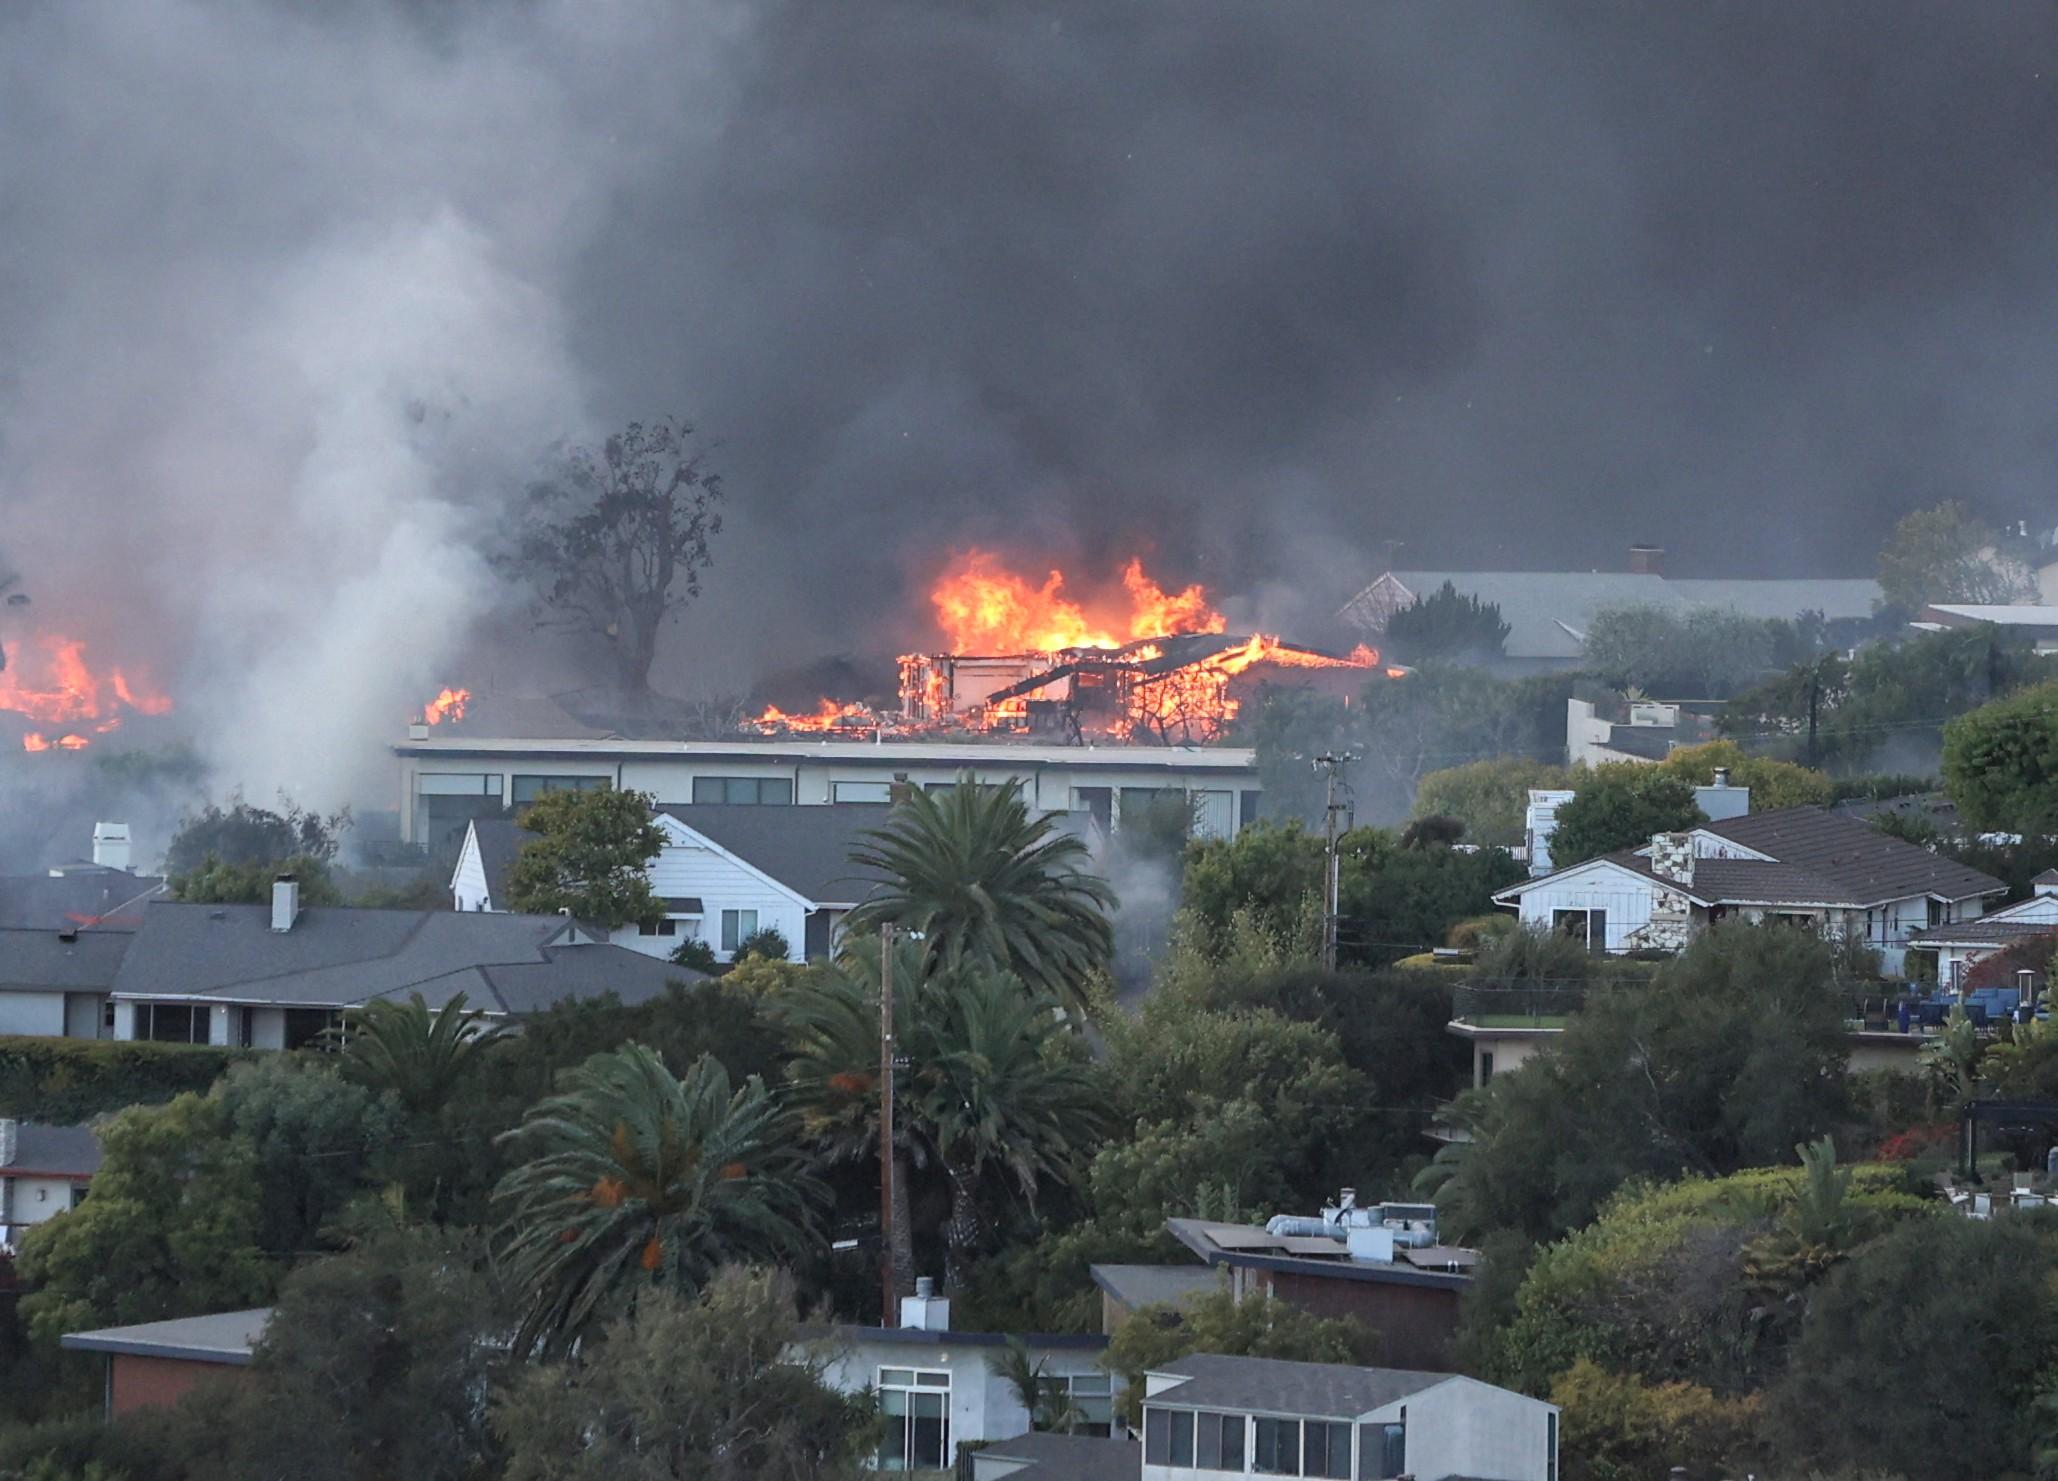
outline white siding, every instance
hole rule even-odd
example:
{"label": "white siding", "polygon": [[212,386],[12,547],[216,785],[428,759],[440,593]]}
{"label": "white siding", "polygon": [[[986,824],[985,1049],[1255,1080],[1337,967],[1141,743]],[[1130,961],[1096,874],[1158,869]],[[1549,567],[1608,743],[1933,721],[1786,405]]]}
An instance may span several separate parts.
{"label": "white siding", "polygon": [[66,1023],[65,995],[61,992],[0,992],[0,1035],[64,1036]]}
{"label": "white siding", "polygon": [[477,847],[475,832],[468,830],[452,880],[453,908],[459,911],[473,911],[487,909],[506,910],[506,902],[492,902],[481,855]]}
{"label": "white siding", "polygon": [[0,1176],[0,1246],[14,1247],[25,1230],[68,1210],[72,1203],[74,1186],[83,1188],[87,1185],[83,1179],[75,1185],[71,1179]]}
{"label": "white siding", "polygon": [[696,924],[681,919],[678,936],[646,937],[633,925],[613,934],[612,942],[650,955],[666,957],[693,934],[707,941],[725,961],[729,955],[721,951],[721,912],[730,909],[756,910],[759,928],[775,927],[788,939],[790,960],[804,961],[805,907],[791,892],[769,882],[753,870],[702,844],[669,843],[648,870],[655,894],[665,898],[698,897],[705,913]]}
{"label": "white siding", "polygon": [[1649,923],[1655,894],[1652,882],[1619,867],[1596,861],[1544,883],[1526,886],[1520,898],[1519,913],[1524,926],[1551,927],[1557,909],[1602,910],[1606,912],[1606,948],[1612,951],[1624,950],[1627,937]]}
{"label": "white siding", "polygon": [[1549,1418],[1553,1406],[1502,1388],[1459,1377],[1407,1399],[1406,1465],[1409,1472],[1420,1477],[1465,1476],[1495,1477],[1499,1481],[1545,1481],[1549,1473]]}

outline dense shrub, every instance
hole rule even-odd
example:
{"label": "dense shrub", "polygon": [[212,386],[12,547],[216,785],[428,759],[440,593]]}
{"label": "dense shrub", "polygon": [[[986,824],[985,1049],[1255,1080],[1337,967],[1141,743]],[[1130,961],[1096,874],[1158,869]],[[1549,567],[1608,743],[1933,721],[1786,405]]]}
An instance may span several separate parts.
{"label": "dense shrub", "polygon": [[205,1092],[232,1064],[253,1058],[259,1051],[236,1050],[216,1046],[18,1036],[0,1037],[0,1116],[51,1124],[74,1124],[129,1105],[161,1103],[185,1092]]}

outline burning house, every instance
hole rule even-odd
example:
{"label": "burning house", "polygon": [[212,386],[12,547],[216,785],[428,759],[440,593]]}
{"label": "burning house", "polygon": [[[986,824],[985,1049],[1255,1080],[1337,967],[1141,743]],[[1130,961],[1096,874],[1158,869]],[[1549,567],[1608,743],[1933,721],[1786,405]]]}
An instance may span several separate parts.
{"label": "burning house", "polygon": [[135,671],[95,662],[83,640],[42,634],[0,641],[0,744],[32,753],[82,751],[135,716],[157,716],[169,712],[173,702]]}
{"label": "burning house", "polygon": [[1260,634],[1232,635],[1198,584],[1167,594],[1133,558],[1122,571],[1123,600],[1094,611],[1065,594],[1063,573],[1052,571],[1040,586],[1004,568],[992,554],[975,550],[959,559],[930,592],[937,625],[947,641],[939,650],[904,655],[899,662],[898,710],[890,712],[825,698],[815,710],[797,715],[770,707],[749,722],[758,733],[923,736],[982,733],[1064,744],[1099,742],[1188,745],[1215,743],[1245,705],[1266,686],[1322,689],[1350,699],[1371,679],[1404,675],[1364,644],[1345,654],[1328,653]]}

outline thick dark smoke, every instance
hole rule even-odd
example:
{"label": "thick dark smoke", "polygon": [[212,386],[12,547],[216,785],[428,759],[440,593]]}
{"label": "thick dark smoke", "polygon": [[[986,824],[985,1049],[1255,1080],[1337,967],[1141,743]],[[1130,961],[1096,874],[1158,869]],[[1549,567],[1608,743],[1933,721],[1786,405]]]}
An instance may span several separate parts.
{"label": "thick dark smoke", "polygon": [[707,594],[662,661],[666,688],[740,690],[762,669],[919,636],[920,588],[948,546],[976,541],[1109,570],[1130,547],[1153,550],[1168,579],[1209,581],[1239,617],[1305,623],[1376,571],[1391,541],[1405,564],[1617,565],[1632,538],[1666,543],[1675,569],[1712,573],[1862,572],[1890,515],[1949,496],[2013,517],[2045,502],[2051,481],[2058,14],[2044,7],[1845,3],[1696,6],[1164,3],[613,3],[271,5],[160,0],[128,7],[23,3],[0,9],[0,542],[36,584],[36,616],[153,659],[229,779],[327,802],[361,786],[405,709],[484,639],[509,686],[563,659],[526,643],[474,552],[541,446],[635,416],[683,411],[713,438],[735,503]]}

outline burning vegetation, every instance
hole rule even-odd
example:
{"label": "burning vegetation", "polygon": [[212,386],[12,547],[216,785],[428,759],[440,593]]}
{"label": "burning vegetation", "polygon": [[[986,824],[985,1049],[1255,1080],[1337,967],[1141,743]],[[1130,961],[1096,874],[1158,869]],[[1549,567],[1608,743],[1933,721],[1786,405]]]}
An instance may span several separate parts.
{"label": "burning vegetation", "polygon": [[172,701],[134,670],[94,666],[83,640],[43,635],[0,644],[0,710],[22,722],[21,745],[28,752],[79,751],[118,728],[132,715],[161,715],[172,709]]}
{"label": "burning vegetation", "polygon": [[772,706],[747,723],[756,733],[904,737],[950,733],[1029,734],[1075,743],[1089,739],[1167,744],[1207,743],[1219,738],[1257,688],[1269,682],[1333,688],[1347,698],[1375,673],[1399,678],[1406,670],[1381,667],[1378,652],[1362,645],[1342,656],[1295,645],[1267,635],[1228,635],[1226,621],[1199,584],[1168,593],[1132,558],[1121,571],[1119,591],[1097,601],[1070,595],[1062,572],[1053,570],[1039,583],[1010,570],[993,553],[975,550],[958,557],[931,588],[930,599],[944,648],[900,658],[899,709],[890,713],[825,697],[814,711],[793,715]]}

